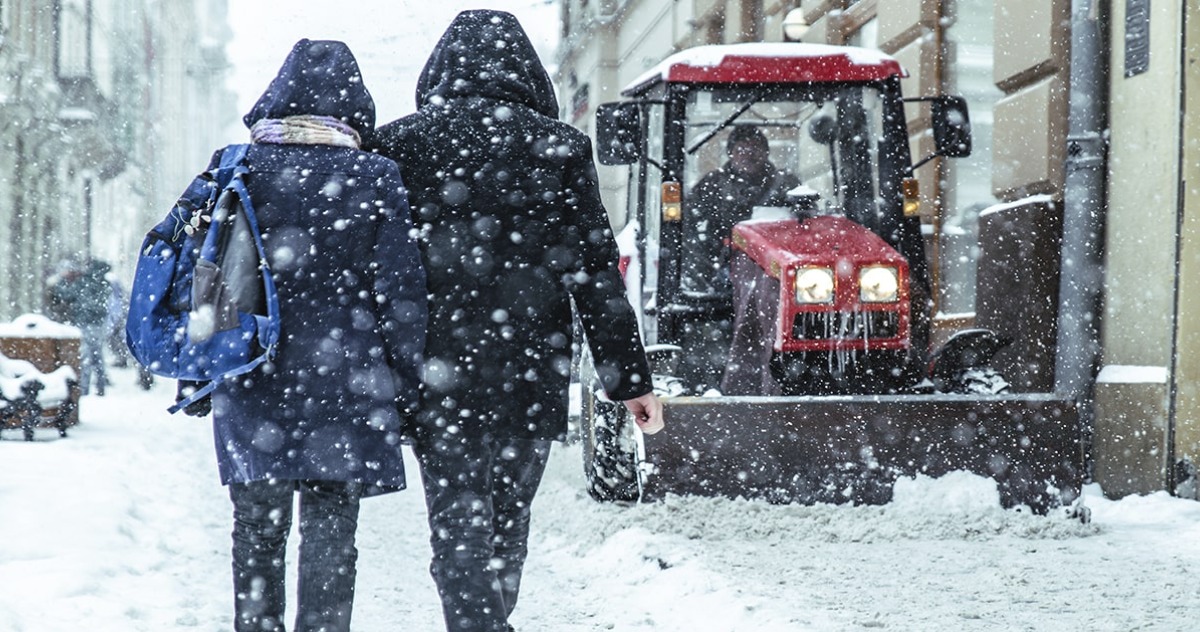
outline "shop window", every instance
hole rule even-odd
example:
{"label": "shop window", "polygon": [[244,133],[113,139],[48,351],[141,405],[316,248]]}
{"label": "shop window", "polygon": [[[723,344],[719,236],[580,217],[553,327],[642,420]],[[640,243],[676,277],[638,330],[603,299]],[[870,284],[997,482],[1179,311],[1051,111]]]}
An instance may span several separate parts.
{"label": "shop window", "polygon": [[7,39],[10,23],[9,16],[11,1],[0,0],[0,47],[3,47]]}
{"label": "shop window", "polygon": [[56,68],[58,77],[62,79],[78,79],[90,77],[92,68],[91,51],[91,0],[59,0],[56,4],[57,39]]}
{"label": "shop window", "polygon": [[878,47],[878,18],[872,17],[849,36],[846,42],[847,45],[874,49]]}
{"label": "shop window", "polygon": [[991,0],[953,0],[954,20],[945,33],[951,55],[946,65],[947,92],[967,98],[972,126],[973,148],[971,156],[946,161],[951,185],[944,200],[943,215],[939,224],[938,291],[938,311],[944,315],[971,314],[975,309],[976,283],[976,265],[979,253],[978,236],[979,212],[999,201],[992,194],[992,149],[994,105],[1003,94],[993,83],[993,4]]}

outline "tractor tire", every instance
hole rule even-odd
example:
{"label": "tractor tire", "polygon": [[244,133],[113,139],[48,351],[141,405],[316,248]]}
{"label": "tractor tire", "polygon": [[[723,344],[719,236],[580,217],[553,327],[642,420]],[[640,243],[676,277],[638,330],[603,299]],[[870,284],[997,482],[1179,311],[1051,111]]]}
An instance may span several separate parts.
{"label": "tractor tire", "polygon": [[587,491],[592,498],[601,502],[636,502],[640,496],[640,489],[636,440],[633,434],[632,421],[628,412],[621,403],[608,401],[597,395],[598,384],[596,380],[587,379],[591,363],[586,363],[581,372],[583,376],[582,401],[579,432],[581,440]]}
{"label": "tractor tire", "polygon": [[987,395],[1002,394],[1010,392],[1010,383],[997,371],[988,367],[978,367],[966,370],[957,375],[947,392],[974,395]]}
{"label": "tractor tire", "polygon": [[612,402],[600,394],[600,380],[596,378],[590,355],[585,350],[580,365],[581,402],[580,409],[580,442],[583,447],[583,476],[587,478],[588,495],[602,502],[635,502],[641,495],[641,484],[638,480],[637,457],[637,442],[628,409],[618,402]]}

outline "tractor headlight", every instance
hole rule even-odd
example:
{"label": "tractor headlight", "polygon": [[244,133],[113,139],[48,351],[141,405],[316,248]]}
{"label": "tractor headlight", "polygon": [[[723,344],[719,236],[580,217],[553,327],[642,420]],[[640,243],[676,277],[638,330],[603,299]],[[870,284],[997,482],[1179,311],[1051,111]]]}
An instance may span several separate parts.
{"label": "tractor headlight", "polygon": [[899,295],[899,276],[898,271],[895,267],[887,266],[871,266],[860,269],[859,276],[860,298],[863,302],[897,302]]}
{"label": "tractor headlight", "polygon": [[795,293],[796,301],[803,304],[818,303],[829,303],[833,301],[835,284],[833,270],[829,268],[819,267],[807,267],[798,269],[795,278]]}

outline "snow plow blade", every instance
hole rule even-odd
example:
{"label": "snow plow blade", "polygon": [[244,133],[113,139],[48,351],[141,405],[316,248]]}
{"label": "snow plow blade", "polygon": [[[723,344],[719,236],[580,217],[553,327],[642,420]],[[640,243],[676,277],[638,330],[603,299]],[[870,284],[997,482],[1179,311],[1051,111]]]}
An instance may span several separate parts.
{"label": "snow plow blade", "polygon": [[1039,513],[1071,502],[1079,495],[1083,473],[1083,453],[1078,411],[1074,401],[1050,394],[958,395],[920,395],[825,397],[681,397],[664,399],[666,431],[644,437],[645,460],[650,467],[642,482],[641,499],[652,501],[670,494],[760,498],[783,503],[833,503],[880,504],[891,501],[893,484],[898,477],[922,474],[934,477],[960,470],[995,479],[1003,506],[1025,505]]}

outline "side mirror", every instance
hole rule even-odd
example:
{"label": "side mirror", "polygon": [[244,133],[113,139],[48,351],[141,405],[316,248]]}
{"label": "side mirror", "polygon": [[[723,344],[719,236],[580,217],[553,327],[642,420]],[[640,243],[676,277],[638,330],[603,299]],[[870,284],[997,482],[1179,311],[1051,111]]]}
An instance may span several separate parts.
{"label": "side mirror", "polygon": [[823,145],[831,145],[836,138],[837,134],[836,124],[833,118],[828,115],[821,115],[813,118],[809,125],[809,136],[816,142]]}
{"label": "side mirror", "polygon": [[970,156],[972,150],[971,135],[971,128],[966,100],[962,97],[945,95],[934,98],[931,103],[931,114],[936,154],[954,158]]}
{"label": "side mirror", "polygon": [[634,163],[641,157],[641,123],[640,108],[637,103],[608,103],[598,106],[596,113],[597,158],[602,165],[624,165]]}

